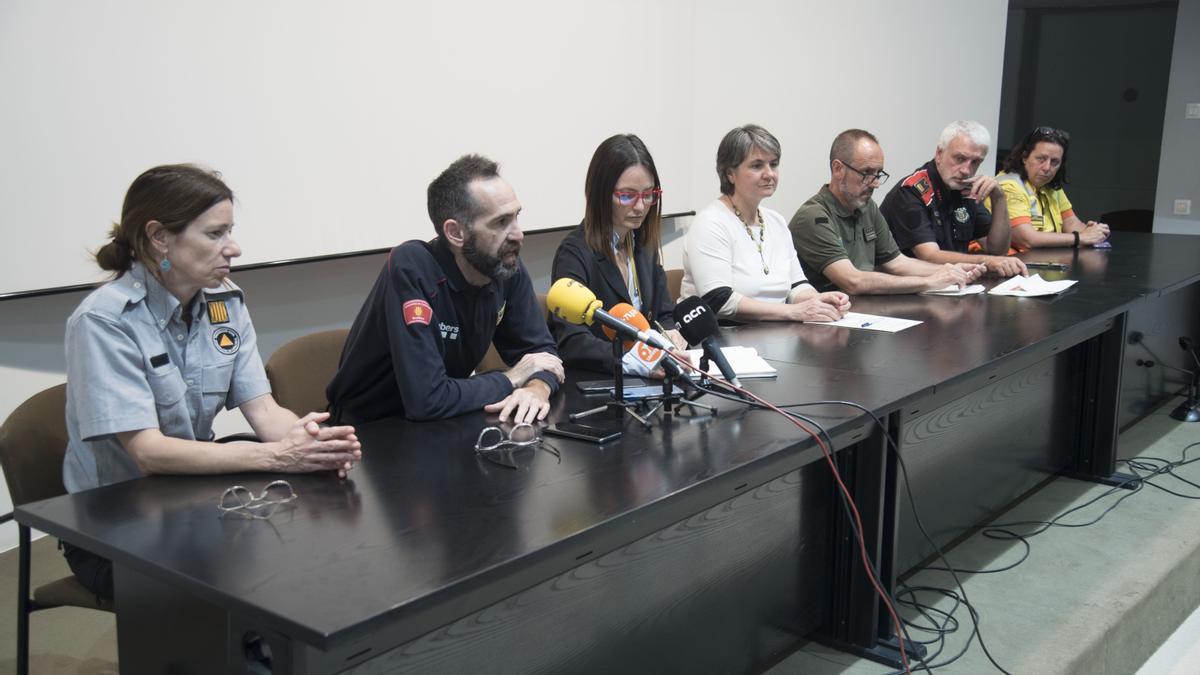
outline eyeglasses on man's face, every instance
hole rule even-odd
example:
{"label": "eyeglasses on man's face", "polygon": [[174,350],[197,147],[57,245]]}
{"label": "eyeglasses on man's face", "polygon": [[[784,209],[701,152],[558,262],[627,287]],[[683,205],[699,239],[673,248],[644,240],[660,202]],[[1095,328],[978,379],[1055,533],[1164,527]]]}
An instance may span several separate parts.
{"label": "eyeglasses on man's face", "polygon": [[876,172],[869,172],[861,170],[845,162],[841,162],[845,167],[858,174],[862,179],[864,183],[870,183],[874,182],[881,186],[887,181],[891,175],[881,169]]}
{"label": "eyeglasses on man's face", "polygon": [[639,198],[645,206],[649,207],[654,205],[661,199],[662,191],[661,187],[642,192],[631,190],[614,190],[613,195],[621,206],[632,206]]}

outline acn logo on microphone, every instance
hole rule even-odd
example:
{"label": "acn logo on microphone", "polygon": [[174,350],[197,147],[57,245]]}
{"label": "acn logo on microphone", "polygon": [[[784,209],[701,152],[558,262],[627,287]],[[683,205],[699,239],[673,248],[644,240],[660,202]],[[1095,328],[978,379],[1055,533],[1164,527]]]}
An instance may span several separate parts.
{"label": "acn logo on microphone", "polygon": [[681,319],[683,323],[690,323],[697,318],[708,311],[704,305],[698,305],[697,307],[682,316]]}

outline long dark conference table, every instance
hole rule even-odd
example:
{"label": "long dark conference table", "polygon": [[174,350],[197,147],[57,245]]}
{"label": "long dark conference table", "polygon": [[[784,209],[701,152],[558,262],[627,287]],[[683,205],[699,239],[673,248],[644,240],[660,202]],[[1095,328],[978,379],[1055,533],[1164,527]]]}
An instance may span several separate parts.
{"label": "long dark conference table", "polygon": [[[886,658],[891,628],[865,577],[824,457],[810,437],[776,414],[706,396],[720,411],[716,418],[683,411],[647,431],[627,421],[623,438],[604,447],[554,437],[561,458],[540,450],[519,450],[512,470],[477,457],[472,445],[487,420],[481,413],[433,423],[387,420],[360,427],[365,459],[346,482],[325,475],[288,477],[301,497],[265,521],[218,517],[217,498],[234,483],[258,490],[277,475],[155,476],[18,507],[17,520],[114,560],[120,667],[127,673],[481,671],[490,672],[744,672],[765,666],[806,638]],[[1116,233],[1113,250],[1045,250],[1022,257],[1070,264],[1068,272],[1041,272],[1044,278],[1075,278],[1081,282],[1059,296],[1038,299],[991,296],[854,298],[856,311],[923,320],[923,324],[894,334],[812,325],[753,325],[724,329],[723,342],[756,347],[778,369],[778,378],[745,382],[757,394],[777,404],[853,400],[881,417],[885,430],[854,408],[836,404],[799,409],[830,431],[836,461],[861,509],[868,550],[887,588],[934,551],[917,528],[887,437],[900,447],[923,524],[938,545],[948,544],[1057,473],[1110,481],[1113,474],[1131,315],[1196,331],[1200,305],[1200,237]],[[596,404],[568,383],[554,405],[551,420]]]}

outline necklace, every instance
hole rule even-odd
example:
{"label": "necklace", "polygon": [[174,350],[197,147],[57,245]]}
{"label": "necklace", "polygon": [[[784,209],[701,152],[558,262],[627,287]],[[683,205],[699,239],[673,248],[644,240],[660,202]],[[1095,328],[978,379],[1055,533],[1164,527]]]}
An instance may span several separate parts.
{"label": "necklace", "polygon": [[760,209],[756,209],[756,223],[760,228],[757,240],[751,227],[731,198],[729,198],[729,204],[735,215],[744,226],[746,231],[752,242],[756,244],[757,250],[760,256],[764,275],[769,275],[769,266],[767,265],[763,251],[763,247],[765,239],[765,228]]}

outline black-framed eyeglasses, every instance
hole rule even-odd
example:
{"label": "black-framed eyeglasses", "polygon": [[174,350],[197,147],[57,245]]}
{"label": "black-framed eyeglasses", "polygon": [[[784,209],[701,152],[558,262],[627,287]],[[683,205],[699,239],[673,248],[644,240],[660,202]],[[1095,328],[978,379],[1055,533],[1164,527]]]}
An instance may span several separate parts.
{"label": "black-framed eyeglasses", "polygon": [[860,175],[865,183],[877,182],[881,187],[886,182],[890,176],[886,171],[880,170],[873,173],[861,170],[845,162],[841,162],[844,166]]}
{"label": "black-framed eyeglasses", "polygon": [[1067,131],[1046,126],[1037,127],[1033,132],[1035,136],[1038,136],[1061,140],[1064,143],[1069,143],[1070,139],[1070,135]]}
{"label": "black-framed eyeglasses", "polygon": [[655,188],[642,192],[634,190],[616,190],[612,193],[621,206],[631,206],[640,198],[643,204],[647,207],[653,206],[661,199],[662,193],[662,188]]}

